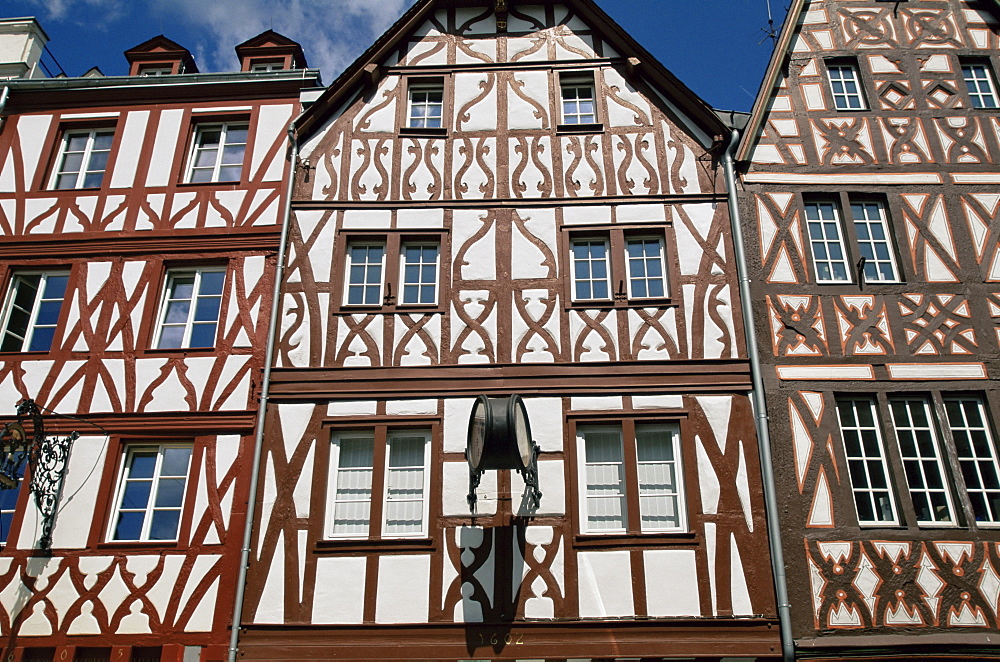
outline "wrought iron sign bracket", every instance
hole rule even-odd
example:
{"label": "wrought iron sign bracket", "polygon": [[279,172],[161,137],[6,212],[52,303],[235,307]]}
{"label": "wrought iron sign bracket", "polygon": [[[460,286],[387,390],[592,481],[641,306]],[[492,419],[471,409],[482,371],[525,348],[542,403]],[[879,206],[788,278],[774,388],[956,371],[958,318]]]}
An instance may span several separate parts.
{"label": "wrought iron sign bracket", "polygon": [[[63,486],[72,442],[79,438],[79,433],[73,432],[65,437],[48,437],[45,433],[41,410],[34,401],[27,399],[18,404],[16,410],[17,420],[4,426],[0,438],[0,489],[18,489],[26,459],[30,470],[29,490],[33,494],[36,506],[41,516],[42,532],[37,544],[44,552],[51,552],[52,532],[58,503]],[[23,424],[30,418],[32,426],[32,440],[28,440]]]}

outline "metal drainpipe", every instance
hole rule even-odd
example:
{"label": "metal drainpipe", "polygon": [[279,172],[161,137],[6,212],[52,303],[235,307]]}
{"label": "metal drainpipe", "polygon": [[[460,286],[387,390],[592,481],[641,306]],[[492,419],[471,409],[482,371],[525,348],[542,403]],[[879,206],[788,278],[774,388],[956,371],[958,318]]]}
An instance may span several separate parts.
{"label": "metal drainpipe", "polygon": [[4,85],[2,93],[0,93],[0,129],[1,131],[5,118],[3,113],[9,97],[10,89],[9,85]]}
{"label": "metal drainpipe", "polygon": [[299,146],[295,134],[295,119],[289,126],[287,131],[292,148],[285,209],[280,239],[273,293],[273,299],[266,346],[263,379],[258,414],[251,471],[247,511],[244,536],[241,554],[232,623],[232,630],[228,652],[228,662],[236,662],[247,573],[252,541],[257,487],[259,479],[266,409],[268,403],[271,369],[280,307],[280,293],[284,270],[291,211],[291,201]]}
{"label": "metal drainpipe", "polygon": [[750,363],[756,426],[762,474],[769,542],[776,595],[783,658],[785,662],[794,662],[794,642],[792,637],[790,611],[778,513],[778,502],[773,471],[766,401],[757,347],[756,334],[751,303],[750,282],[745,256],[736,188],[733,153],[739,141],[740,133],[734,129],[723,157],[724,172],[726,181],[734,247],[748,355]]}

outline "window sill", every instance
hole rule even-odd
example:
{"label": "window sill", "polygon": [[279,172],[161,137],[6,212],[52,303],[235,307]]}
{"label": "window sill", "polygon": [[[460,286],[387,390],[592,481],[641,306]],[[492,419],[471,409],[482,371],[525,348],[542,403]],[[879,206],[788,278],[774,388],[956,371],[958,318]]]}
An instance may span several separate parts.
{"label": "window sill", "polygon": [[652,298],[648,299],[631,299],[622,301],[602,300],[576,301],[576,300],[568,302],[565,306],[566,309],[591,309],[642,308],[677,307],[679,303],[669,298]]}
{"label": "window sill", "polygon": [[380,552],[393,551],[420,551],[431,552],[435,551],[435,541],[430,538],[405,538],[371,539],[329,538],[317,541],[314,552],[319,554],[332,553]]}
{"label": "window sill", "polygon": [[61,188],[44,189],[43,193],[50,194],[54,194],[58,195],[63,194],[69,195],[81,193],[81,192],[88,193],[95,193],[100,192],[103,188],[103,183],[102,185],[89,187]]}
{"label": "window sill", "polygon": [[97,549],[145,550],[154,549],[174,549],[180,546],[178,541],[106,541],[97,543]]}
{"label": "window sill", "polygon": [[645,547],[681,545],[688,546],[694,544],[698,541],[697,534],[691,531],[680,531],[678,532],[654,532],[638,534],[597,534],[591,533],[574,535],[574,547]]}
{"label": "window sill", "polygon": [[400,137],[412,137],[435,138],[446,138],[448,135],[448,128],[430,128],[408,127],[402,127],[399,131]]}
{"label": "window sill", "polygon": [[146,349],[143,353],[144,356],[167,356],[188,355],[201,356],[214,354],[218,349],[214,347],[182,348],[167,348],[163,349],[155,348]]}
{"label": "window sill", "polygon": [[556,126],[556,135],[589,134],[596,134],[605,132],[603,123],[593,123],[591,124],[560,124]]}
{"label": "window sill", "polygon": [[200,188],[216,186],[238,186],[242,184],[242,179],[238,180],[224,180],[208,182],[193,182],[183,181],[178,183],[178,186],[183,187],[191,187]]}
{"label": "window sill", "polygon": [[357,306],[344,305],[334,308],[331,314],[338,315],[365,314],[363,313],[374,314],[443,314],[447,311],[444,307],[437,305],[408,305],[390,304],[388,305],[355,305]]}

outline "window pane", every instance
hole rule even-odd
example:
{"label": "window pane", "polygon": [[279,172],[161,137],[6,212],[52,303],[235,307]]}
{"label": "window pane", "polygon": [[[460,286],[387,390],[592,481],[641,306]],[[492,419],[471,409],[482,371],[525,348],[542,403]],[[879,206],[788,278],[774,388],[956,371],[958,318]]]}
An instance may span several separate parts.
{"label": "window pane", "polygon": [[888,487],[888,471],[878,429],[875,425],[874,412],[875,402],[866,398],[838,398],[837,405],[840,424],[851,483],[860,524],[893,523],[897,521]]}
{"label": "window pane", "polygon": [[948,399],[945,403],[949,426],[955,442],[956,450],[976,521],[994,523],[1000,521],[1000,469],[991,429],[985,425],[985,411],[982,399],[977,396],[965,396]]}
{"label": "window pane", "polygon": [[661,530],[676,529],[681,527],[679,472],[675,458],[674,435],[669,429],[655,426],[636,425],[637,470],[639,485],[639,502],[642,530]]}
{"label": "window pane", "polygon": [[586,492],[586,528],[590,531],[624,530],[626,526],[625,507],[625,495],[622,440],[619,430],[581,430],[584,441]]}
{"label": "window pane", "polygon": [[894,398],[889,404],[904,466],[910,495],[917,515],[918,523],[954,523],[950,494],[945,486],[944,470],[938,450],[929,412],[930,402],[924,398]]}
{"label": "window pane", "polygon": [[844,281],[848,280],[838,214],[833,204],[824,202],[815,202],[806,204],[810,241],[817,282]]}
{"label": "window pane", "polygon": [[[191,446],[159,446],[133,450],[128,453],[119,493],[115,528],[112,536],[113,540],[176,540],[188,472],[189,461],[192,451]],[[143,529],[148,525],[148,531]]]}
{"label": "window pane", "polygon": [[179,528],[180,510],[157,510],[153,513],[149,536],[149,540],[176,540]]}

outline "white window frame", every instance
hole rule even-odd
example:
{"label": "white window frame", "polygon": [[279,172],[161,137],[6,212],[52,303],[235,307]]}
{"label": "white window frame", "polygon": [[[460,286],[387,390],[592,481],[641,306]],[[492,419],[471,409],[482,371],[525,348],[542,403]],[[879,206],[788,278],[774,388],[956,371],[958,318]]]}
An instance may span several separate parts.
{"label": "white window frame", "polygon": [[[428,537],[429,507],[431,431],[426,429],[397,429],[387,431],[384,467],[382,503],[381,537],[385,539],[420,538]],[[422,502],[422,519],[420,531],[405,533],[387,533],[387,520],[389,497],[389,475],[392,468],[390,463],[391,446],[394,438],[424,436]]]}
{"label": "white window frame", "polygon": [[[1000,107],[991,67],[986,62],[976,62],[962,61],[961,66],[964,81],[966,85],[966,90],[973,108],[987,110],[994,110]],[[971,88],[976,87],[975,93]]]}
{"label": "white window frame", "polygon": [[[862,85],[857,65],[849,62],[828,62],[827,66],[828,80],[830,85],[830,89],[834,102],[835,109],[845,111],[862,111],[868,109],[862,91]],[[836,88],[839,83],[843,90],[839,93]],[[857,101],[857,106],[850,105],[852,99]],[[855,88],[852,92],[849,87],[852,83]]]}
{"label": "white window frame", "polygon": [[268,72],[281,71],[285,70],[285,64],[284,60],[263,60],[255,61],[251,60],[249,71],[254,72]]}
{"label": "white window frame", "polygon": [[[168,270],[158,314],[153,346],[156,349],[172,350],[192,348],[190,344],[192,335],[196,322],[194,318],[196,312],[198,299],[202,298],[201,291],[203,276],[208,273],[223,273],[223,278],[222,290],[220,296],[219,308],[215,321],[216,328],[214,341],[212,345],[205,347],[200,346],[194,349],[213,347],[217,344],[220,324],[222,317],[222,301],[225,297],[227,268],[222,266],[214,267],[182,268]],[[170,297],[174,283],[178,278],[191,276],[195,278],[192,291],[192,296],[187,319],[183,324],[184,328],[183,340],[180,347],[160,348],[165,328],[179,326],[179,323],[167,323],[166,318],[169,302],[177,300]],[[199,325],[205,320],[198,320]],[[206,295],[212,297],[216,295]]]}
{"label": "white window frame", "polygon": [[[326,540],[371,540],[377,535],[381,539],[400,539],[425,538],[429,536],[431,453],[432,432],[426,428],[398,428],[387,430],[385,437],[385,447],[382,466],[376,466],[378,454],[375,448],[378,438],[375,429],[334,431],[331,436],[331,443],[324,529]],[[395,437],[424,437],[422,501],[422,519],[420,531],[387,534],[387,520],[389,497],[389,484],[391,444]],[[366,532],[335,533],[338,480],[340,476],[340,442],[342,438],[363,439],[369,440],[372,445],[372,462],[368,528]],[[371,505],[377,497],[381,502],[381,516],[376,532],[371,521]],[[382,493],[378,496],[374,492],[376,471],[382,475]]]}
{"label": "white window frame", "polygon": [[[571,239],[569,255],[572,293],[572,300],[584,302],[591,301],[600,302],[613,301],[614,292],[612,284],[611,243],[608,237],[580,237]],[[600,243],[605,247],[603,262],[605,266],[606,275],[604,281],[607,287],[607,297],[582,297],[578,296],[576,271],[577,259],[574,253],[574,247],[583,244],[591,245]],[[588,265],[589,278],[582,281],[590,283],[591,294],[594,294],[594,283],[601,282],[600,278],[594,278],[592,265],[603,260],[591,257],[588,249],[588,257],[584,260]]]}
{"label": "white window frame", "polygon": [[[971,515],[979,527],[1000,527],[1000,489],[990,489],[985,487],[984,474],[984,466],[992,471],[995,479],[1000,476],[1000,462],[987,411],[984,405],[983,398],[977,395],[955,395],[944,396],[947,420],[955,448],[955,453],[962,471],[966,490],[970,495],[970,503],[973,508]],[[983,434],[989,453],[985,456],[977,453],[971,438],[974,431]],[[979,494],[984,503],[990,519],[979,520],[975,505],[971,498],[971,494]],[[982,425],[976,426],[969,423],[965,404],[970,404],[977,409]],[[971,455],[962,455],[959,449],[958,434],[968,435]],[[961,413],[962,421],[954,420],[947,406],[953,403],[957,404]],[[979,487],[970,487],[966,474],[973,470],[979,483]],[[991,494],[999,501],[991,502]],[[971,463],[972,467],[966,467]]]}
{"label": "white window frame", "polygon": [[[815,277],[817,283],[848,283],[852,282],[850,265],[846,248],[839,204],[834,199],[824,199],[820,200],[807,200],[804,204],[805,225]],[[838,262],[843,265],[845,275],[843,279],[833,277],[835,272],[834,265]],[[838,246],[842,257],[838,260],[830,257],[830,246]],[[819,224],[822,236],[816,240],[812,235],[812,224]],[[820,274],[820,263],[825,264],[830,272],[830,278],[823,278]],[[827,204],[832,208],[833,219],[823,217],[822,210]],[[825,231],[831,227],[836,228],[837,238],[828,238]],[[822,246],[827,256],[823,258],[818,257],[816,252],[817,246]],[[819,218],[814,220],[809,218],[809,210],[813,206]]]}
{"label": "white window frame", "polygon": [[[945,467],[939,435],[936,429],[936,419],[929,399],[923,396],[907,395],[894,395],[889,400],[889,408],[892,419],[908,492],[916,513],[918,525],[940,527],[956,526],[958,522],[952,492],[949,488],[950,478]],[[948,510],[948,520],[929,519],[921,519],[917,508],[916,495],[920,494],[930,502],[931,494],[944,494],[946,506]],[[907,455],[903,449],[903,434],[915,434],[919,431],[930,433],[933,455],[922,455],[918,446],[914,441],[915,455]],[[895,404],[906,405],[908,418],[912,418],[913,412],[909,410],[909,405],[914,404],[922,408],[927,422],[926,428],[900,421],[897,417]],[[923,487],[917,487],[910,484],[910,472],[906,470],[908,464],[916,463],[923,483]],[[936,466],[941,489],[928,487],[927,472],[928,465]]]}
{"label": "white window frame", "polygon": [[[584,535],[622,535],[637,529],[640,535],[688,531],[688,521],[684,470],[679,425],[675,423],[649,422],[634,420],[633,425],[632,451],[636,460],[636,485],[630,485],[627,464],[630,454],[626,449],[624,425],[602,423],[577,425],[576,434],[579,532]],[[589,523],[586,439],[585,434],[590,431],[616,434],[621,451],[622,519],[623,527],[610,529],[590,528]],[[643,495],[639,475],[641,462],[638,457],[638,432],[640,428],[669,434],[673,452],[674,478],[677,492],[661,496],[677,497],[678,526],[647,527],[642,524],[642,496],[659,496],[654,494]],[[634,504],[640,518],[637,528],[629,525],[629,503]]]}
{"label": "white window frame", "polygon": [[173,75],[173,65],[163,65],[161,66],[155,65],[153,66],[140,67],[137,72],[139,77],[158,77],[162,76]]}
{"label": "white window frame", "polygon": [[[559,76],[560,94],[560,110],[561,124],[569,127],[582,125],[586,126],[599,123],[596,99],[596,86],[593,74],[587,73],[568,73]],[[582,113],[579,109],[580,102],[590,100],[592,107],[592,113]],[[578,95],[578,90],[588,89],[590,98]],[[575,112],[567,113],[567,103],[574,104]],[[573,89],[575,97],[568,98],[566,93]],[[582,121],[586,118],[590,121]],[[574,121],[569,121],[571,117]]]}
{"label": "white window frame", "polygon": [[[439,242],[423,241],[412,241],[400,243],[399,270],[399,290],[397,294],[397,305],[404,306],[422,306],[437,305],[439,300],[440,282],[441,248]],[[434,280],[427,284],[420,279],[423,272],[423,267],[429,264],[422,261],[417,263],[408,263],[406,259],[406,251],[407,247],[417,247],[421,248],[432,247],[437,250],[434,265]],[[405,300],[406,288],[408,286],[418,286],[418,300],[420,296],[420,289],[429,285],[433,285],[434,295],[433,300],[428,302],[421,301],[409,302]],[[414,282],[408,281],[406,275],[406,267],[411,264],[418,266],[418,280]],[[385,274],[383,274],[383,282],[385,279]]]}
{"label": "white window frame", "polygon": [[[884,203],[879,200],[859,199],[850,201],[852,220],[859,249],[866,260],[864,269],[865,282],[895,283],[900,282],[899,271],[895,258],[895,252],[890,237],[887,211]],[[888,259],[879,258],[877,249],[878,245],[884,245],[888,256]],[[884,277],[881,267],[886,264],[892,272],[890,277]],[[868,230],[868,239],[862,239],[859,230],[862,226]],[[880,228],[882,233],[882,240],[874,238],[873,229]],[[877,208],[877,217],[870,216],[869,212],[872,207]],[[877,277],[872,277],[869,273],[869,265],[873,268]],[[873,257],[864,256],[866,245]],[[858,214],[859,207],[863,214]]]}
{"label": "white window frame", "polygon": [[[44,293],[49,279],[55,277],[69,277],[69,271],[24,271],[14,273],[8,286],[3,310],[2,323],[0,327],[0,348],[5,344],[8,334],[8,328],[15,301],[16,291],[19,282],[26,277],[39,276],[39,282],[36,294],[33,300],[25,335],[21,340],[21,347],[15,350],[11,349],[2,351],[15,351],[19,352],[32,351],[51,351],[51,345],[45,349],[35,350],[30,350],[31,344],[37,329],[44,327],[58,328],[58,319],[62,314],[62,306],[65,300],[69,285],[67,280],[67,289],[60,300],[60,313],[55,324],[51,325],[38,325],[37,321],[41,305],[47,301],[53,301],[57,299],[44,299]],[[16,338],[16,334],[10,334]]]}
{"label": "white window frame", "polygon": [[[371,306],[383,306],[385,291],[388,246],[387,242],[379,240],[357,240],[348,243],[345,263],[346,267],[344,278],[343,305],[352,307]],[[365,301],[366,290],[375,283],[367,281],[367,268],[374,263],[365,262],[365,280],[354,284],[351,278],[352,267],[354,266],[352,252],[354,247],[379,247],[383,250],[379,268],[379,288],[377,301],[370,303]],[[350,303],[350,290],[351,286],[362,287],[362,303]]]}
{"label": "white window frame", "polygon": [[[445,102],[443,81],[425,81],[415,80],[408,83],[407,98],[407,128],[430,129],[446,129],[445,118]],[[415,118],[413,111],[415,106],[420,106],[427,109],[435,106],[439,107],[440,115],[423,115]],[[426,94],[438,91],[442,97],[440,102],[432,102],[428,99],[421,101],[414,101],[415,94]],[[427,119],[437,119],[439,123],[438,127],[427,126]],[[417,126],[422,122],[424,126]]]}
{"label": "white window frame", "polygon": [[[64,190],[95,189],[101,187],[107,174],[107,161],[104,169],[99,171],[90,169],[91,161],[95,153],[106,153],[109,158],[113,147],[115,128],[102,127],[91,129],[73,129],[64,131],[61,137],[59,150],[48,188],[52,190]],[[76,177],[73,186],[57,188],[58,183],[61,175],[66,174],[73,175],[72,171],[67,172],[63,170],[68,152],[69,143],[72,137],[86,136],[87,138],[79,170],[75,173]],[[109,134],[112,138],[112,144],[106,149],[95,150],[94,146],[97,134]],[[87,174],[101,172],[101,183],[96,186],[84,186]]]}
{"label": "white window frame", "polygon": [[[115,493],[115,505],[109,525],[106,540],[110,542],[148,542],[165,543],[176,542],[179,538],[183,523],[188,490],[190,486],[191,470],[194,463],[194,449],[191,443],[164,443],[162,444],[130,444],[124,447]],[[185,448],[191,450],[184,485],[183,494],[179,510],[177,529],[174,537],[170,539],[150,539],[149,535],[154,513],[157,494],[160,484],[164,453],[167,448]],[[156,463],[151,481],[152,485],[144,513],[142,531],[138,539],[115,538],[117,523],[121,512],[132,457],[137,452],[155,450],[157,454]],[[166,478],[178,478],[173,475]],[[168,510],[176,510],[172,507]]]}
{"label": "white window frame", "polygon": [[[845,396],[837,398],[837,419],[842,439],[851,488],[852,499],[860,526],[894,526],[899,524],[899,511],[894,492],[891,472],[887,461],[886,450],[878,415],[879,410],[873,398],[865,396]],[[891,519],[864,520],[857,508],[857,497],[859,493],[865,495],[871,505],[873,513],[879,514],[878,502],[874,495],[885,491],[891,511]],[[879,455],[866,454],[861,431],[873,431],[878,445]],[[871,469],[871,462],[877,462],[881,469],[886,488],[872,488]],[[851,456],[846,439],[845,431],[851,431],[857,435],[861,455]],[[852,462],[861,462],[865,473],[865,486],[856,486],[853,471]],[[854,425],[845,425],[841,410],[841,403],[850,403],[855,421]],[[857,411],[862,406],[869,410],[873,423],[872,427],[862,426]]]}
{"label": "white window frame", "polygon": [[[662,299],[668,296],[666,265],[664,257],[664,242],[662,236],[649,235],[625,236],[624,247],[625,252],[624,260],[629,299]],[[662,295],[652,295],[648,293],[644,296],[639,296],[634,293],[633,288],[632,264],[633,258],[629,254],[629,246],[636,242],[648,242],[655,241],[658,247],[657,260],[652,260],[646,256],[640,258],[644,268],[642,276],[635,279],[645,281],[649,290],[649,283],[658,280],[655,276],[648,276],[648,263],[658,261],[661,273],[659,279],[663,291]]]}
{"label": "white window frame", "polygon": [[[234,167],[236,163],[223,164],[223,158],[226,148],[229,144],[227,139],[230,131],[247,130],[247,141],[250,137],[249,132],[250,123],[245,120],[235,120],[235,121],[199,123],[195,125],[194,133],[186,171],[185,183],[196,183],[203,184],[208,183],[231,182],[241,181],[242,175],[236,179],[220,180],[220,172],[223,167]],[[195,171],[208,171],[207,167],[200,167],[196,165],[198,156],[203,150],[201,144],[202,134],[212,130],[221,130],[219,145],[217,149],[211,177],[207,182],[194,182]],[[232,145],[243,145],[243,156],[240,163],[241,173],[246,161],[248,142],[232,143]]]}

